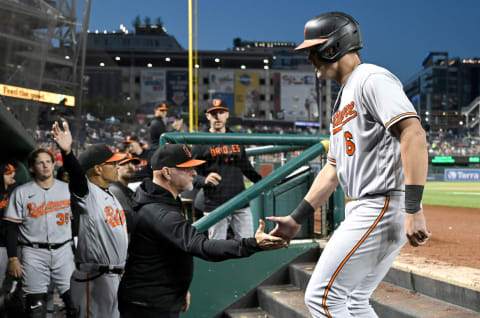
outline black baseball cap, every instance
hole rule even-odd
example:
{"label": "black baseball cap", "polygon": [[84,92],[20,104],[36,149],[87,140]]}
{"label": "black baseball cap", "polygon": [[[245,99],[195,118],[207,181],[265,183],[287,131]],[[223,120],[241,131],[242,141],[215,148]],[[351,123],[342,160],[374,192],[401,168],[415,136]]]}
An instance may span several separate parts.
{"label": "black baseball cap", "polygon": [[195,167],[206,162],[203,160],[199,160],[193,159],[190,150],[187,145],[175,144],[165,144],[165,145],[157,149],[152,156],[151,159],[152,170],[160,170],[164,167],[177,167],[181,168],[186,167]]}
{"label": "black baseball cap", "polygon": [[125,158],[126,156],[124,153],[114,152],[112,150],[107,144],[102,143],[100,144],[95,144],[89,147],[83,152],[80,154],[79,159],[80,164],[85,171],[97,165],[104,163],[117,162]]}
{"label": "black baseball cap", "polygon": [[213,111],[218,110],[229,111],[229,109],[225,101],[221,99],[220,99],[217,98],[213,99],[210,106],[206,111],[206,113],[209,113]]}
{"label": "black baseball cap", "polygon": [[0,166],[0,170],[3,174],[7,175],[12,173],[16,171],[15,167],[12,164],[8,163],[7,164],[3,164]]}
{"label": "black baseball cap", "polygon": [[131,162],[135,165],[137,165],[141,163],[141,159],[137,157],[133,157],[132,154],[128,153],[126,153],[125,156],[126,157],[117,164],[121,165],[126,164],[126,163]]}

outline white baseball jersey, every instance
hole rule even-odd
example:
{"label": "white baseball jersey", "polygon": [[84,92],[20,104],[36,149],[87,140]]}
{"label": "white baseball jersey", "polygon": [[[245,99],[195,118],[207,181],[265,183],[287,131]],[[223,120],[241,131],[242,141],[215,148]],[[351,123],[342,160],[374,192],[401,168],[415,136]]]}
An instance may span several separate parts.
{"label": "white baseball jersey", "polygon": [[347,196],[351,198],[358,198],[369,195],[385,193],[391,190],[404,190],[404,177],[400,153],[400,141],[392,135],[389,128],[400,120],[409,117],[418,117],[417,113],[403,91],[401,82],[394,75],[384,68],[369,64],[361,64],[352,73],[340,92],[334,107],[331,128],[330,145],[328,155],[328,162],[336,167],[339,182]]}
{"label": "white baseball jersey", "polygon": [[19,235],[18,242],[23,243],[62,243],[72,239],[71,224],[70,194],[67,183],[55,179],[52,187],[48,189],[42,189],[36,182],[32,181],[15,188],[11,195],[4,219],[12,222],[19,223]]}
{"label": "white baseball jersey", "polygon": [[79,214],[79,222],[78,245],[76,253],[76,262],[83,264],[90,264],[120,266],[124,266],[127,254],[128,240],[125,215],[122,207],[118,200],[112,195],[89,181],[87,181],[88,185],[88,194],[81,198],[72,193],[72,209]]}

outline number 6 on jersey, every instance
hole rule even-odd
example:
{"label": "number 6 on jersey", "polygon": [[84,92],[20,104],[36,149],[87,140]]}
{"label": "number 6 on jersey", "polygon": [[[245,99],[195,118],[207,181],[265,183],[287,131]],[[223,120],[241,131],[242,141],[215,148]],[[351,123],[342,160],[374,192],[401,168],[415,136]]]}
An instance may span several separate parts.
{"label": "number 6 on jersey", "polygon": [[346,152],[348,156],[352,156],[354,154],[355,150],[355,145],[353,141],[352,142],[353,137],[351,133],[348,131],[347,130],[344,134],[344,136],[346,147]]}

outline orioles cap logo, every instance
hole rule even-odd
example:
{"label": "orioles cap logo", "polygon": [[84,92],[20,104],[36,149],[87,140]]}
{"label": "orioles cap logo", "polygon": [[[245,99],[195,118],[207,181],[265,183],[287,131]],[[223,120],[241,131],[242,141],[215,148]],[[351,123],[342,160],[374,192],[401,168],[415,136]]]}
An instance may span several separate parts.
{"label": "orioles cap logo", "polygon": [[222,101],[221,99],[213,99],[212,104],[214,105],[212,106],[219,107],[221,105]]}
{"label": "orioles cap logo", "polygon": [[192,156],[187,146],[184,145],[183,148],[184,151],[187,156],[187,157],[191,158]]}

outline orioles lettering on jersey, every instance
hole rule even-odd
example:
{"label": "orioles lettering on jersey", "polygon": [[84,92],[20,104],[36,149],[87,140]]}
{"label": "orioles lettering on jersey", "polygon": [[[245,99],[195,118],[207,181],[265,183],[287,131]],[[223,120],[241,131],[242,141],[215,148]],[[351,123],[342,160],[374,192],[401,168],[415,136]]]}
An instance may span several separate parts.
{"label": "orioles lettering on jersey", "polygon": [[106,216],[105,222],[109,224],[111,227],[115,227],[119,225],[123,225],[125,223],[126,219],[125,214],[123,210],[115,209],[110,206],[106,206],[104,210],[104,212]]}
{"label": "orioles lettering on jersey", "polygon": [[335,134],[342,130],[342,126],[346,124],[349,121],[356,117],[357,117],[357,112],[354,110],[355,104],[353,101],[348,104],[342,109],[337,111],[334,116],[332,122],[333,135],[334,134]]}
{"label": "orioles lettering on jersey", "polygon": [[65,209],[70,207],[70,200],[68,199],[69,200],[55,201],[49,201],[48,203],[44,202],[39,206],[36,205],[36,203],[28,203],[27,207],[28,211],[27,217],[31,217],[36,218],[49,213],[60,210]]}
{"label": "orioles lettering on jersey", "polygon": [[212,157],[213,158],[219,155],[223,155],[222,154],[226,155],[234,153],[240,153],[241,151],[241,149],[239,145],[237,144],[233,144],[235,145],[228,145],[211,147],[210,149],[210,153]]}

